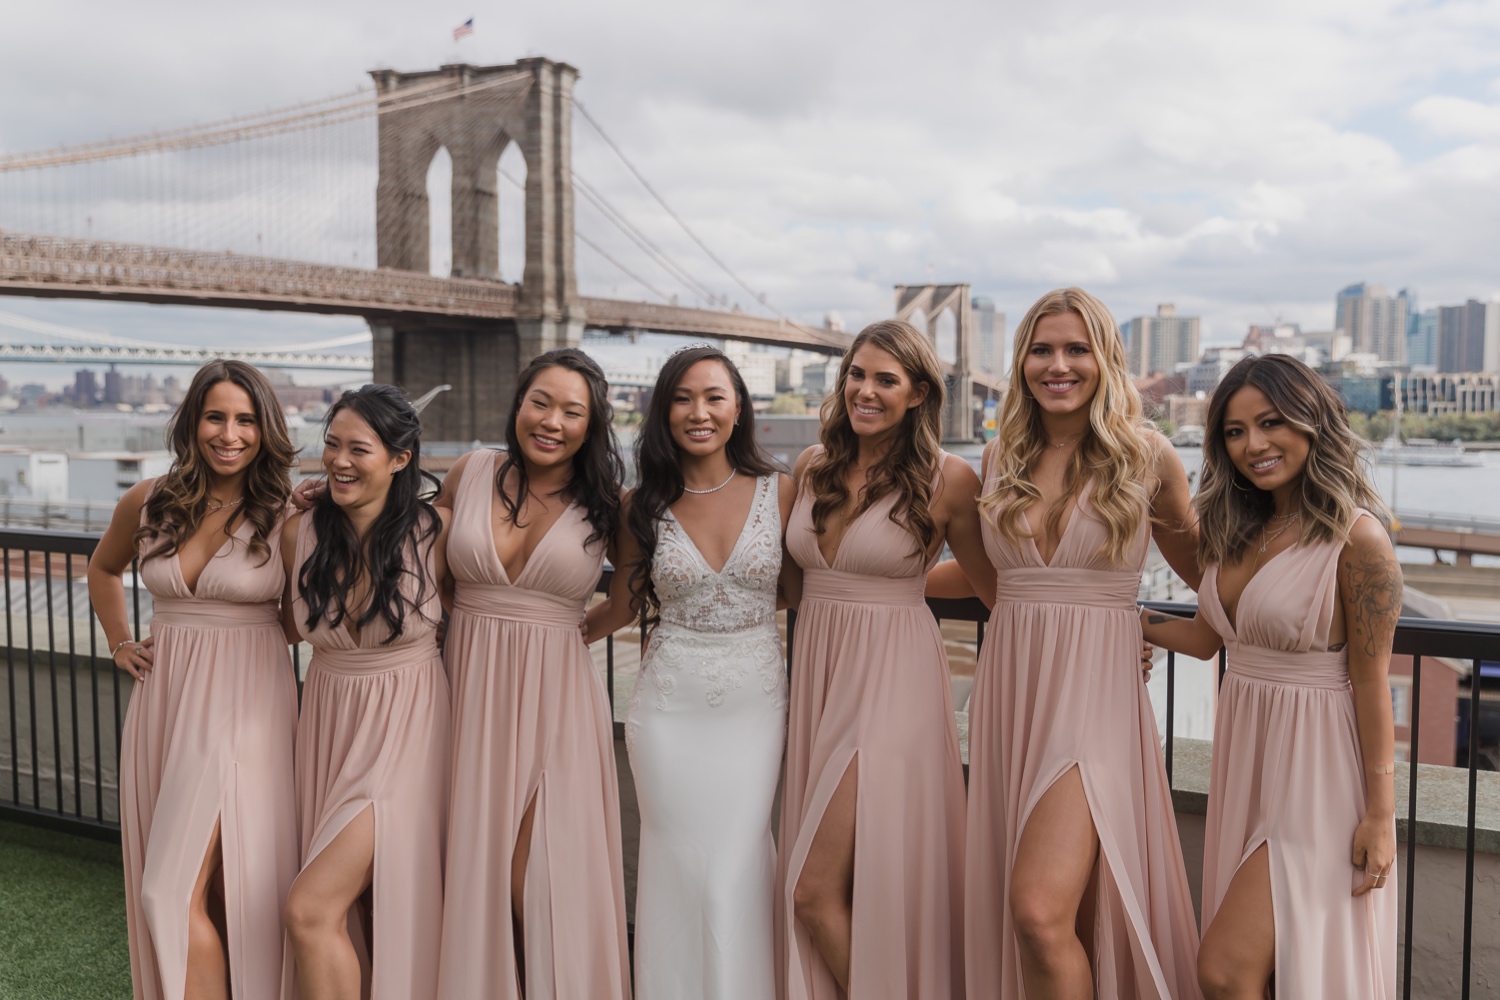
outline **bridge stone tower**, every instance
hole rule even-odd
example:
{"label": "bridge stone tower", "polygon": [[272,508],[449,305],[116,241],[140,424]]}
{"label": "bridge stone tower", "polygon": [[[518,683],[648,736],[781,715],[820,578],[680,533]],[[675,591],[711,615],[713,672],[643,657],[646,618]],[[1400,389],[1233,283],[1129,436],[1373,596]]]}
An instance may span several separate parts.
{"label": "bridge stone tower", "polygon": [[973,399],[977,334],[972,312],[972,302],[969,284],[933,285],[896,285],[896,318],[909,322],[919,310],[925,318],[925,332],[936,344],[939,320],[945,312],[952,313],[956,330],[956,357],[950,362],[945,359],[947,397],[943,418],[943,436],[945,441],[966,442],[977,440],[975,410]]}
{"label": "bridge stone tower", "polygon": [[384,69],[372,72],[383,108],[379,118],[379,171],[376,205],[377,265],[426,273],[431,265],[427,172],[440,147],[448,149],[452,163],[452,276],[499,280],[498,158],[512,141],[517,144],[527,165],[524,205],[525,262],[515,316],[480,321],[446,320],[439,323],[371,319],[375,379],[404,386],[413,396],[445,383],[454,388],[436,399],[424,413],[424,429],[431,440],[500,440],[520,369],[537,353],[580,343],[585,317],[578,297],[574,259],[574,200],[571,165],[572,109],[576,68],[544,58],[530,58],[499,66],[446,65],[435,71],[407,73]]}

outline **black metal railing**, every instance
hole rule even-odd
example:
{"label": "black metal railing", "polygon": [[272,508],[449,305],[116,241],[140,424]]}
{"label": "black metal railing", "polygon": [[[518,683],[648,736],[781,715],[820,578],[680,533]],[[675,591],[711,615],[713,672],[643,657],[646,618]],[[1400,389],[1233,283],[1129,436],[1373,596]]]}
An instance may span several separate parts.
{"label": "black metal railing", "polygon": [[[86,572],[99,536],[88,533],[0,528],[0,556],[6,605],[3,700],[0,720],[0,817],[106,839],[119,837],[118,784],[120,729],[133,681],[113,665],[87,595]],[[1401,618],[1395,638],[1395,653],[1413,656],[1408,802],[1402,830],[1405,845],[1404,998],[1411,995],[1417,831],[1417,749],[1421,718],[1421,682],[1424,658],[1445,657],[1472,663],[1467,762],[1468,784],[1462,966],[1464,999],[1470,997],[1473,955],[1476,835],[1481,734],[1481,662],[1500,660],[1500,625]],[[983,642],[988,613],[979,600],[930,599],[928,604],[938,621],[973,622],[975,649]],[[1177,675],[1177,656],[1166,654],[1165,766],[1170,780],[1173,776]],[[143,605],[151,600],[134,572],[125,578],[132,629],[142,635]],[[605,677],[613,719],[617,641],[605,639]],[[1153,610],[1191,616],[1193,605],[1148,602]],[[788,613],[786,631],[788,662],[794,640],[796,614]],[[598,589],[607,591],[610,575],[606,570]],[[1218,676],[1222,677],[1226,661],[1220,651]],[[300,678],[300,658],[294,646],[294,662]]]}

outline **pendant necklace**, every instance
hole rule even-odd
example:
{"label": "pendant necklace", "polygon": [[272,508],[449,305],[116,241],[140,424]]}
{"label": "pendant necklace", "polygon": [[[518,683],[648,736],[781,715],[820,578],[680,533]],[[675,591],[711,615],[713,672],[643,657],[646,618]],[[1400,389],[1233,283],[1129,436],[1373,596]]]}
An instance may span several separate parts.
{"label": "pendant necklace", "polygon": [[722,483],[717,486],[707,489],[694,489],[683,486],[685,492],[697,495],[704,495],[716,492],[726,487],[734,478],[737,474],[737,470],[732,469],[728,478]]}
{"label": "pendant necklace", "polygon": [[226,503],[217,503],[211,499],[207,499],[207,511],[211,513],[221,511],[235,506],[241,503],[244,498],[242,497],[233,501]]}
{"label": "pendant necklace", "polygon": [[1263,525],[1263,541],[1258,551],[1258,555],[1264,555],[1268,546],[1273,542],[1293,524],[1300,516],[1300,510],[1286,517],[1285,522],[1275,533],[1267,537]]}

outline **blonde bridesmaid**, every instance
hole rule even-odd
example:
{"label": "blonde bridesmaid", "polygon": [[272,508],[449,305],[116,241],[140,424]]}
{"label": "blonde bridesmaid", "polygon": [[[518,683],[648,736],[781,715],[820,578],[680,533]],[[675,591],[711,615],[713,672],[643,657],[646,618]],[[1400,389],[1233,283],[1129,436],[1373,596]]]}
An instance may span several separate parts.
{"label": "blonde bridesmaid", "polygon": [[[296,817],[291,781],[296,702],[295,680],[276,605],[285,580],[280,552],[281,524],[294,454],[274,390],[257,370],[239,361],[213,361],[198,371],[168,429],[175,462],[163,477],[134,485],[121,500],[87,571],[90,595],[117,665],[136,679],[121,735],[121,823],[132,981],[137,1000],[271,997],[277,992],[283,949],[281,910],[297,864]],[[136,556],[154,607],[150,636],[137,641],[130,630],[123,576]]]}
{"label": "blonde bridesmaid", "polygon": [[421,499],[418,414],[397,388],[381,384],[344,393],[327,414],[323,458],[329,484],[309,512],[289,518],[281,539],[288,583],[283,605],[288,636],[313,644],[297,733],[296,774],[303,866],[289,893],[285,918],[290,946],[283,1000],[414,1000],[435,994],[442,910],[444,820],[447,808],[450,695],[436,641],[447,516]]}
{"label": "blonde bridesmaid", "polygon": [[787,550],[804,572],[792,662],[789,733],[779,855],[786,996],[794,1000],[963,997],[964,791],[949,672],[941,634],[924,600],[925,578],[946,540],[982,592],[993,592],[993,571],[983,556],[974,501],[979,482],[967,463],[940,450],[943,374],[931,342],[906,323],[885,320],[863,329],[841,363],[836,386],[823,406],[822,444],[809,449],[796,462],[797,496],[787,530]]}
{"label": "blonde bridesmaid", "polygon": [[984,454],[983,539],[999,583],[970,702],[970,784],[967,933],[968,990],[975,997],[1041,998],[1141,997],[1179,1000],[1197,996],[1193,962],[1198,943],[1194,913],[1153,713],[1140,672],[1141,634],[1135,611],[1141,573],[1151,537],[1175,570],[1192,585],[1198,581],[1188,484],[1181,462],[1165,439],[1143,419],[1139,397],[1129,381],[1122,338],[1106,306],[1079,288],[1044,295],[1022,319],[997,437]]}
{"label": "blonde bridesmaid", "polygon": [[1397,996],[1393,722],[1387,673],[1403,592],[1401,573],[1384,526],[1369,512],[1384,509],[1368,480],[1343,404],[1324,379],[1291,356],[1269,355],[1242,360],[1221,381],[1208,408],[1202,478],[1197,500],[1202,526],[1200,556],[1205,566],[1197,616],[1189,622],[1144,615],[1147,638],[1168,648],[1207,658],[1226,645],[1229,661],[1218,699],[1205,844],[1200,985],[1211,1000],[1264,997],[1273,979],[1277,998],[1357,997],[1384,1000]]}
{"label": "blonde bridesmaid", "polygon": [[449,562],[455,583],[454,612],[444,646],[454,705],[453,793],[448,846],[449,869],[438,995],[449,1000],[525,997],[529,1000],[607,1000],[629,996],[619,798],[608,696],[580,632],[586,606],[600,579],[605,549],[619,524],[621,466],[611,428],[608,384],[596,363],[575,348],[541,354],[522,372],[506,431],[507,451],[475,451],[461,458],[448,475],[439,506],[451,509],[454,523]]}

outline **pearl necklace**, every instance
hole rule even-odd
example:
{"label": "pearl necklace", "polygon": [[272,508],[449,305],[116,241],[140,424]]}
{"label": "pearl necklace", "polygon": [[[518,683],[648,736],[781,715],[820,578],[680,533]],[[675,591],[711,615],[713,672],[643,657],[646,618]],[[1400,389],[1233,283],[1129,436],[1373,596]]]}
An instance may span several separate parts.
{"label": "pearl necklace", "polygon": [[717,486],[707,489],[694,489],[683,486],[685,492],[697,495],[704,495],[716,492],[726,487],[733,479],[737,474],[737,470],[732,469],[728,478],[722,483]]}

